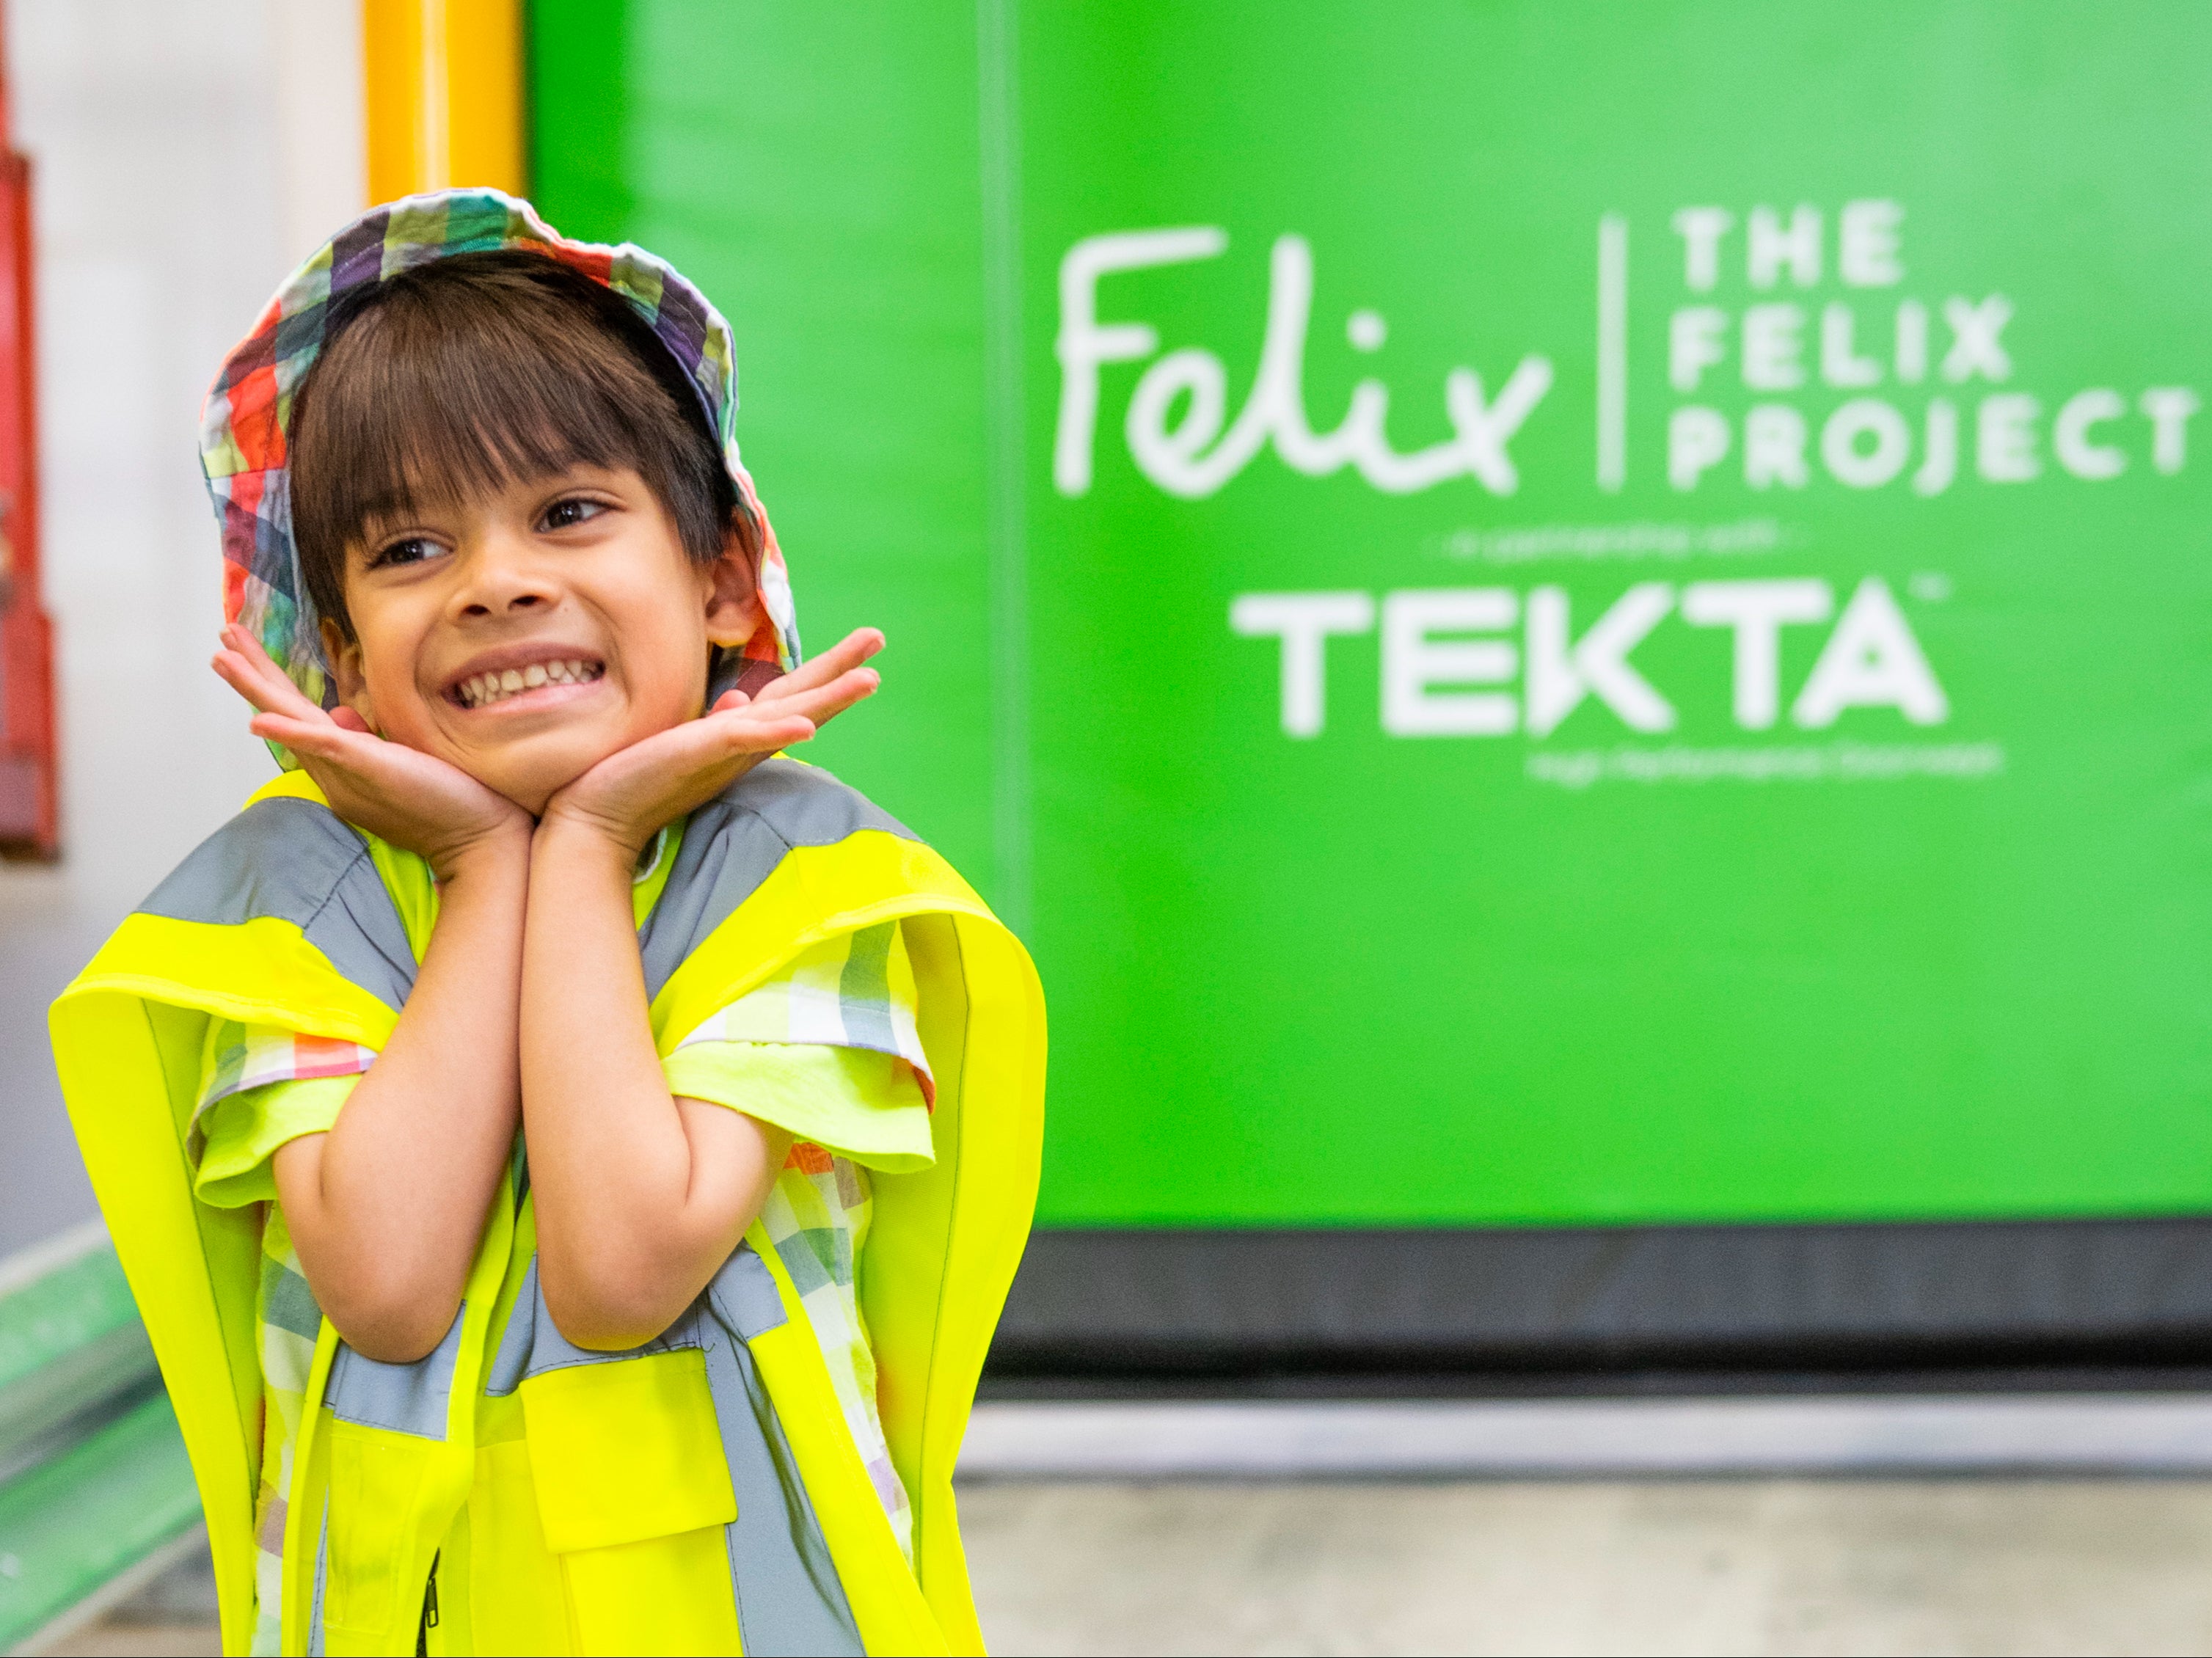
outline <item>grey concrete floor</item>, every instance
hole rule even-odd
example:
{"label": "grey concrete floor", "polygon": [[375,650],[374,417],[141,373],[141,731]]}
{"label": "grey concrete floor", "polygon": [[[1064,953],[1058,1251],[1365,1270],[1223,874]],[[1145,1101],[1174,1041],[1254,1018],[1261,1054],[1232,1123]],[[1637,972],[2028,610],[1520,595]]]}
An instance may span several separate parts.
{"label": "grey concrete floor", "polygon": [[1678,1653],[1705,1654],[2199,1653],[2212,1649],[2212,1483],[2130,1480],[1767,1480],[1612,1482],[984,1486],[963,1495],[964,1527],[988,1637],[1000,1652],[1087,1654]]}
{"label": "grey concrete floor", "polygon": [[[963,1490],[963,1526],[988,1639],[1002,1654],[2175,1654],[2212,1651],[2212,1481],[2143,1479],[1742,1479],[1537,1482],[984,1482]],[[53,1649],[65,1654],[216,1653],[212,1625],[176,1617],[173,1596],[165,1618],[115,1614]]]}

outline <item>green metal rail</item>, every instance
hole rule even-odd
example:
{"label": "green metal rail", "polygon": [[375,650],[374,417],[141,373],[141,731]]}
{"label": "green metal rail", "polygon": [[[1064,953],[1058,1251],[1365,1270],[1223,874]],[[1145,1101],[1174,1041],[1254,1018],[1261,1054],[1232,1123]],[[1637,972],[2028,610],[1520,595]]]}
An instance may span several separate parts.
{"label": "green metal rail", "polygon": [[0,1653],[36,1647],[110,1588],[173,1548],[200,1521],[200,1509],[187,1456],[127,1284],[104,1233],[92,1227],[0,1266]]}

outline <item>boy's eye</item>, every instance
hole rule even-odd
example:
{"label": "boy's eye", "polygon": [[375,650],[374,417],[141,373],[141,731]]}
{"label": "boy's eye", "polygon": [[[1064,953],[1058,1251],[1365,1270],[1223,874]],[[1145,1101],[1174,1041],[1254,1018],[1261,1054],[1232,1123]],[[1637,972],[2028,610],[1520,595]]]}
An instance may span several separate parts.
{"label": "boy's eye", "polygon": [[368,561],[370,569],[409,565],[437,556],[445,550],[436,543],[425,537],[408,537],[388,544],[376,550]]}
{"label": "boy's eye", "polygon": [[567,498],[556,501],[546,509],[540,521],[540,531],[554,531],[577,525],[599,515],[606,509],[602,503],[584,498]]}

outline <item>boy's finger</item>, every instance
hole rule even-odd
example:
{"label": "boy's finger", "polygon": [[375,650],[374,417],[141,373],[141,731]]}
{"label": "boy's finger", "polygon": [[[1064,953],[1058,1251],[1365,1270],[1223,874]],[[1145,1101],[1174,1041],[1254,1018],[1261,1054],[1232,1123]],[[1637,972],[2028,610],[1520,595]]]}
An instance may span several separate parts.
{"label": "boy's finger", "polygon": [[281,744],[298,756],[332,759],[338,758],[331,735],[336,728],[312,726],[281,715],[263,714],[249,722],[249,732],[263,739]]}
{"label": "boy's finger", "polygon": [[280,712],[263,712],[249,722],[249,730],[255,735],[284,744],[299,755],[317,756],[359,772],[367,765],[374,766],[385,748],[372,734],[348,730],[325,715],[312,720],[298,719]]}
{"label": "boy's finger", "polygon": [[258,678],[277,678],[283,677],[259,642],[248,629],[234,623],[226,625],[221,631],[221,641],[224,648],[236,657],[246,670]]}
{"label": "boy's finger", "polygon": [[872,667],[855,666],[818,685],[800,689],[783,701],[793,705],[817,703],[828,699],[843,699],[848,701],[872,693],[881,683],[881,675]]}
{"label": "boy's finger", "polygon": [[777,708],[772,712],[757,703],[746,708],[729,711],[729,715],[714,722],[714,743],[720,754],[768,750],[795,742],[805,741],[815,735],[816,721],[799,711]]}
{"label": "boy's finger", "polygon": [[858,629],[796,671],[794,677],[803,680],[810,669],[834,673],[842,672],[867,661],[884,647],[885,637],[881,630],[872,628]]}
{"label": "boy's finger", "polygon": [[343,749],[347,738],[353,736],[327,720],[309,721],[275,709],[258,713],[248,725],[252,733],[295,746],[303,742],[311,744],[319,751]]}
{"label": "boy's finger", "polygon": [[320,713],[319,706],[306,696],[283,668],[270,658],[258,640],[249,630],[233,623],[224,630],[229,643],[274,696],[295,707],[299,713],[310,715]]}
{"label": "boy's finger", "polygon": [[[262,690],[261,696],[249,696],[259,707],[280,706],[296,717],[308,717],[321,712],[275,663],[249,631],[235,624],[228,624],[222,630],[222,640],[238,665]],[[226,673],[225,677],[245,695],[244,686]]]}
{"label": "boy's finger", "polygon": [[228,651],[216,653],[211,660],[210,666],[224,682],[258,709],[261,704],[258,685],[251,677],[243,665]]}
{"label": "boy's finger", "polygon": [[817,727],[813,720],[793,715],[759,723],[750,729],[736,751],[770,751],[809,740],[816,734]]}
{"label": "boy's finger", "polygon": [[881,678],[872,669],[853,669],[828,683],[770,700],[763,698],[740,708],[715,710],[713,718],[771,723],[784,717],[795,716],[819,721],[873,693]]}
{"label": "boy's finger", "polygon": [[860,665],[883,649],[886,640],[880,630],[871,628],[858,629],[831,647],[763,689],[761,700],[783,701],[792,695],[822,686]]}
{"label": "boy's finger", "polygon": [[880,677],[872,669],[855,668],[826,684],[778,699],[773,706],[777,714],[788,712],[803,715],[819,723],[873,694],[880,683]]}
{"label": "boy's finger", "polygon": [[210,663],[219,676],[256,709],[273,712],[282,705],[281,700],[246,661],[234,652],[219,652]]}
{"label": "boy's finger", "polygon": [[260,640],[253,632],[237,623],[225,624],[222,633],[229,646],[258,666],[281,672],[267,653]]}

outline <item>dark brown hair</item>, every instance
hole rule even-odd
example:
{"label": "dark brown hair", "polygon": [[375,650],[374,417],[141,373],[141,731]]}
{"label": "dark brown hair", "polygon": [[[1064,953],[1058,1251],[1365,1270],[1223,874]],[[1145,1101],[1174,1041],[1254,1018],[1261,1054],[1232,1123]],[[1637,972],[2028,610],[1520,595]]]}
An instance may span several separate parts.
{"label": "dark brown hair", "polygon": [[645,320],[618,295],[549,257],[518,249],[458,254],[398,275],[363,291],[334,319],[327,343],[295,394],[289,430],[291,513],[302,574],[316,608],[354,636],[344,595],[345,553],[374,520],[400,516],[423,504],[454,501],[580,465],[635,471],[670,513],[688,557],[702,565],[720,556],[731,526],[757,563],[759,536],[738,497],[698,396]]}

